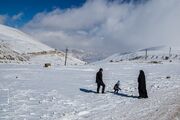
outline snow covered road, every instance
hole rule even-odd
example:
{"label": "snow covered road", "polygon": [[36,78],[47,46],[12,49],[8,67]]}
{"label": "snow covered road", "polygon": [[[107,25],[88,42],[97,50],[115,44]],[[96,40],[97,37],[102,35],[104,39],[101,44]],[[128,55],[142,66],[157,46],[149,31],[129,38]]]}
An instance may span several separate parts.
{"label": "snow covered road", "polygon": [[[39,65],[27,65],[5,64],[0,65],[0,116],[0,120],[73,120],[172,120],[180,120],[180,63],[151,64],[123,63],[112,63],[110,64],[89,65],[83,66],[71,66],[67,67],[61,66],[53,66],[49,68],[44,68]],[[137,89],[137,79],[140,69],[144,69],[147,79],[147,89],[149,97],[148,99],[137,99],[138,94]],[[104,81],[106,85],[106,94],[95,94],[96,89],[95,78],[96,73],[101,66],[104,70]],[[117,94],[113,94],[112,91],[113,85],[120,79],[122,91]],[[2,99],[1,96],[8,96]],[[170,76],[169,80],[166,76]]]}

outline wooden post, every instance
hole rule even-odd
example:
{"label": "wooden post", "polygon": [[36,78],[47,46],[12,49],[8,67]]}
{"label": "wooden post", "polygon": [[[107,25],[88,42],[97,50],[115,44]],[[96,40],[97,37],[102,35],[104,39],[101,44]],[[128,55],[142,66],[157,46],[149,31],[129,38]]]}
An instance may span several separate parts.
{"label": "wooden post", "polygon": [[145,60],[147,60],[147,48],[145,51]]}
{"label": "wooden post", "polygon": [[67,63],[67,60],[68,48],[66,48],[65,55],[65,65],[64,63],[65,67]]}
{"label": "wooden post", "polygon": [[171,56],[171,46],[169,49],[169,59]]}

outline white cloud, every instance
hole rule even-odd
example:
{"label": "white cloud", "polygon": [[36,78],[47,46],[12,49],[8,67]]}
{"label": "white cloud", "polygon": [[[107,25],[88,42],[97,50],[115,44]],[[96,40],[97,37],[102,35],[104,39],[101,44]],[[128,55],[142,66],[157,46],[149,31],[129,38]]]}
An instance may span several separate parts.
{"label": "white cloud", "polygon": [[20,13],[13,15],[12,16],[7,14],[4,15],[0,15],[0,24],[11,25],[15,24],[15,22],[16,22],[21,19],[21,18],[23,15],[23,14],[21,11]]}
{"label": "white cloud", "polygon": [[28,23],[21,29],[31,34],[43,42],[52,46],[56,48],[63,49],[67,46],[71,48],[77,48],[89,50],[97,50],[101,52],[113,53],[118,51],[123,52],[128,50],[139,49],[152,46],[165,45],[179,45],[180,33],[179,35],[180,27],[180,0],[151,0],[145,4],[137,5],[137,6],[130,4],[119,4],[116,2],[111,3],[104,0],[89,0],[86,4],[79,8],[75,8],[66,10],[56,9],[50,12],[45,12],[39,13]]}
{"label": "white cloud", "polygon": [[12,20],[16,21],[14,20],[20,20],[23,15],[23,13],[21,12],[17,14],[12,16]]}
{"label": "white cloud", "polygon": [[0,15],[0,24],[4,24],[5,23],[7,19],[7,15]]}

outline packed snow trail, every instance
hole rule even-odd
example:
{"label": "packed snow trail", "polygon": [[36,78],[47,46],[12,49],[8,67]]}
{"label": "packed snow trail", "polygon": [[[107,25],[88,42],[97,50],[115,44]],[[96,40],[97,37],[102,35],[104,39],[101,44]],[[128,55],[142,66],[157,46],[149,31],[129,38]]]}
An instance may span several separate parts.
{"label": "packed snow trail", "polygon": [[[112,63],[110,64],[106,64],[68,67],[58,66],[53,66],[49,68],[43,68],[43,66],[37,65],[27,65],[5,64],[0,64],[0,87],[1,93],[8,94],[7,98],[0,102],[0,120],[22,120],[26,119],[31,120],[93,120],[171,120],[169,119],[179,120],[180,116],[179,112],[180,108],[180,63],[150,64],[124,63],[118,64]],[[137,99],[138,94],[137,87],[137,79],[140,69],[144,70],[147,78],[146,79],[147,88],[149,99]],[[103,74],[104,81],[106,85],[106,94],[95,94],[96,89],[95,78],[96,73],[101,66],[104,69]],[[114,85],[119,79],[121,83],[121,90],[118,95],[112,93]],[[3,90],[8,92],[9,93],[4,93]],[[166,77],[170,75],[170,79]]]}

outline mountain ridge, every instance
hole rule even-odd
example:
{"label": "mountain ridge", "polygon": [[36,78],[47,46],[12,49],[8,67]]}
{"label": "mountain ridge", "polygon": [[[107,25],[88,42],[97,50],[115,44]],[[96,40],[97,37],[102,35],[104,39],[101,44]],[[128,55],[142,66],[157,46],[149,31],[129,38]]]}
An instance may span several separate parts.
{"label": "mountain ridge", "polygon": [[[25,62],[43,64],[41,63],[50,62],[55,64],[59,64],[63,65],[64,63],[65,53],[61,51],[58,51],[38,41],[31,36],[25,33],[24,33],[17,29],[3,25],[0,24],[0,59],[1,63],[18,62]],[[72,65],[75,64],[84,64],[85,62],[71,56],[68,56],[68,63]]]}
{"label": "mountain ridge", "polygon": [[101,61],[102,62],[114,62],[131,61],[138,61],[142,62],[145,61],[149,62],[156,61],[168,61],[166,60],[174,61],[172,60],[176,61],[180,61],[180,48],[178,47],[173,47],[161,46],[157,46],[155,47],[151,47],[143,49],[140,49],[136,51],[132,52],[120,53],[116,53],[112,55]]}

